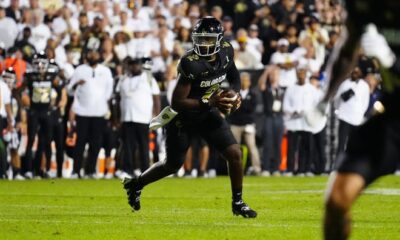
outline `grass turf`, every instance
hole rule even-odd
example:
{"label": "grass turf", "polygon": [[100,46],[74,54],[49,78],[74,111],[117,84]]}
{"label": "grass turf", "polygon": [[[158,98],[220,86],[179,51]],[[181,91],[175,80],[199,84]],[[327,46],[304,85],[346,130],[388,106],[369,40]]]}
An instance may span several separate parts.
{"label": "grass turf", "polygon": [[[321,221],[323,209],[323,198],[327,177],[301,178],[288,178],[278,177],[272,178],[246,177],[244,185],[244,199],[252,207],[258,211],[259,216],[255,219],[245,219],[231,215],[229,180],[226,176],[213,179],[184,179],[168,178],[146,187],[142,195],[142,209],[138,212],[132,213],[127,203],[126,197],[119,180],[49,180],[17,182],[0,181],[0,239],[181,239],[321,239]],[[354,228],[352,239],[400,239],[400,177],[389,176],[376,182],[357,202],[353,210]]]}

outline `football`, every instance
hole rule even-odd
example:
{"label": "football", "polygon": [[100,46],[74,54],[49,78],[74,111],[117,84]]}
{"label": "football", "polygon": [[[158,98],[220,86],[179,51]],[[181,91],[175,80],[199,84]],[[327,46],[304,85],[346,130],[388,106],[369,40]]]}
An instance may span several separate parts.
{"label": "football", "polygon": [[240,94],[235,91],[230,89],[225,89],[227,90],[222,90],[222,92],[220,94],[220,99],[219,103],[220,107],[218,107],[222,113],[226,114],[230,114],[232,112],[236,110],[240,107],[241,101]]}
{"label": "football", "polygon": [[225,89],[227,90],[222,90],[221,94],[220,94],[222,102],[223,101],[232,102],[236,101],[238,97],[238,93],[233,90],[229,89]]}

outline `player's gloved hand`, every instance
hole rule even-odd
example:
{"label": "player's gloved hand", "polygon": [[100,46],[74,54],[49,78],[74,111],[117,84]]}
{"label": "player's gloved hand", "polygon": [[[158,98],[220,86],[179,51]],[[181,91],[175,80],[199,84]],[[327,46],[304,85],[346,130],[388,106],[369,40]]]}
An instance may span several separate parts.
{"label": "player's gloved hand", "polygon": [[208,101],[209,101],[209,106],[212,107],[216,107],[221,110],[229,110],[233,107],[232,102],[226,99],[224,99],[223,90],[219,89],[212,95],[211,96]]}
{"label": "player's gloved hand", "polygon": [[224,114],[228,114],[237,109],[240,107],[241,101],[240,94],[232,90],[218,90],[217,92],[210,97],[210,106],[216,107]]}
{"label": "player's gloved hand", "polygon": [[366,32],[362,35],[361,42],[361,46],[366,56],[373,57],[377,58],[382,66],[387,68],[391,67],[394,63],[396,59],[395,55],[390,48],[384,36],[378,33],[376,26],[373,24],[369,24],[366,29]]}

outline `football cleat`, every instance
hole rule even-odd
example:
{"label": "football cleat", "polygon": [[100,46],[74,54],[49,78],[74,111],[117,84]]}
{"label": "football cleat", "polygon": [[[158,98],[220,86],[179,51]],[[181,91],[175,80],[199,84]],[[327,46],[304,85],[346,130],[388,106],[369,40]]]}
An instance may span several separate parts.
{"label": "football cleat", "polygon": [[253,210],[245,203],[242,200],[238,202],[232,202],[232,211],[234,215],[240,215],[244,217],[245,218],[254,218],[257,216],[257,212]]}
{"label": "football cleat", "polygon": [[136,211],[140,210],[140,201],[141,189],[138,185],[138,181],[137,178],[124,178],[122,184],[123,182],[124,189],[126,190],[128,198],[128,202],[134,211]]}

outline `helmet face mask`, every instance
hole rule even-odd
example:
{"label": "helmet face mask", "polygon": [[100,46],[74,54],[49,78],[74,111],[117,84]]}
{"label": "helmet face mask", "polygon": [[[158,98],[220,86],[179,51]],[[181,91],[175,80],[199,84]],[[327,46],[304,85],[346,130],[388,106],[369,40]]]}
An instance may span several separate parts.
{"label": "helmet face mask", "polygon": [[220,48],[220,44],[223,37],[223,28],[221,24],[218,20],[213,17],[206,17],[199,20],[196,24],[193,30],[192,35],[192,39],[194,48],[194,52],[198,55],[204,57],[211,56],[219,52]]}
{"label": "helmet face mask", "polygon": [[214,33],[194,33],[193,32],[192,37],[194,48],[195,53],[199,55],[200,56],[210,56],[216,54],[220,49],[220,43],[222,39],[222,34]]}
{"label": "helmet face mask", "polygon": [[1,76],[3,80],[7,85],[10,89],[14,89],[16,86],[16,74],[13,68],[11,67],[9,68],[3,72]]}
{"label": "helmet face mask", "polygon": [[49,60],[44,52],[41,52],[37,54],[33,57],[32,64],[35,70],[40,72],[44,72],[46,71],[49,64]]}

